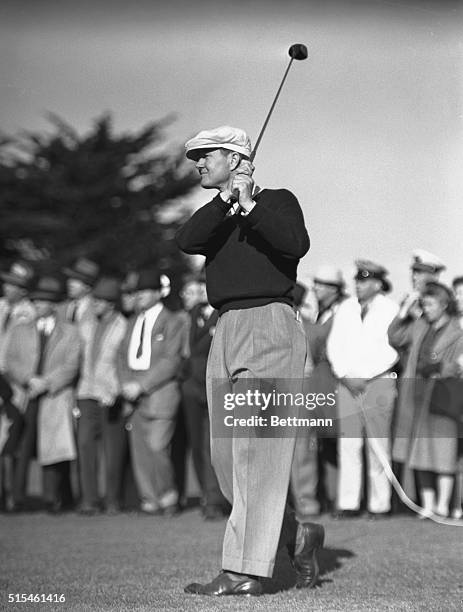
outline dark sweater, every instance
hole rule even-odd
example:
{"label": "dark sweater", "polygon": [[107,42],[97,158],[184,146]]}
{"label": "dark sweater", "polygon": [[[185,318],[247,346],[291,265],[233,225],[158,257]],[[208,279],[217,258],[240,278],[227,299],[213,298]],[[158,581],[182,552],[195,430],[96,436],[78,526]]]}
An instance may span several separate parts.
{"label": "dark sweater", "polygon": [[292,304],[292,293],[295,285],[298,261],[308,252],[310,244],[301,209],[295,196],[286,189],[270,190],[264,189],[253,198],[256,204],[248,216],[236,215],[226,216],[231,206],[220,198],[219,194],[211,201],[198,210],[183,226],[177,234],[177,241],[180,248],[188,254],[206,255],[206,273],[207,291],[210,304],[222,314],[228,310],[254,307],[276,302]]}

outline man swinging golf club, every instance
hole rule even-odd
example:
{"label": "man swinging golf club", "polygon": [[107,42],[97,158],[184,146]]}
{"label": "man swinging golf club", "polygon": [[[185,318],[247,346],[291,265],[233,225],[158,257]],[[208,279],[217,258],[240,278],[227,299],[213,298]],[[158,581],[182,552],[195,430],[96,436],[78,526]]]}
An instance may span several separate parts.
{"label": "man swinging golf club", "polygon": [[[178,232],[177,241],[183,252],[202,255],[206,256],[206,278],[209,301],[220,313],[208,360],[207,379],[208,401],[211,424],[211,455],[221,489],[233,508],[227,523],[223,545],[222,572],[209,583],[187,585],[185,592],[207,595],[259,595],[263,591],[260,577],[272,577],[278,545],[286,545],[297,574],[297,587],[314,587],[318,577],[317,550],[323,545],[324,527],[311,523],[297,525],[293,513],[287,509],[286,504],[295,440],[294,436],[269,437],[257,434],[244,436],[236,431],[225,437],[213,433],[223,431],[224,413],[214,391],[214,381],[225,381],[231,394],[243,389],[249,381],[272,379],[278,387],[278,380],[297,379],[302,382],[306,357],[306,341],[303,328],[291,304],[298,263],[308,250],[310,244],[301,209],[295,196],[286,189],[256,191],[252,175],[250,138],[240,129],[225,126],[203,131],[186,143],[186,156],[196,163],[203,189],[217,189],[219,193],[191,217]],[[287,416],[287,408],[275,406],[273,414]]]}

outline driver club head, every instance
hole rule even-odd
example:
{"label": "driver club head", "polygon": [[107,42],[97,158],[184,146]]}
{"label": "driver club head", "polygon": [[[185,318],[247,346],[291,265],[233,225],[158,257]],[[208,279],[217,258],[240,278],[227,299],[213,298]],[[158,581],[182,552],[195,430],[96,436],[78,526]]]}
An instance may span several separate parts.
{"label": "driver club head", "polygon": [[304,44],[296,43],[298,44],[293,44],[289,49],[288,53],[291,58],[298,60],[303,60],[307,59],[308,55],[308,51],[306,46]]}

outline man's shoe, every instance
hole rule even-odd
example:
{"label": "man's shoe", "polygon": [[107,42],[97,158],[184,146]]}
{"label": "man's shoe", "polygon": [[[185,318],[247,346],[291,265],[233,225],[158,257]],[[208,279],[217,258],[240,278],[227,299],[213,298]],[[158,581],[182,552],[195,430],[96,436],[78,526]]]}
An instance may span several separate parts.
{"label": "man's shoe", "polygon": [[223,508],[217,505],[206,505],[202,511],[203,517],[205,521],[210,521],[221,520],[227,517],[228,515]]}
{"label": "man's shoe", "polygon": [[162,514],[163,516],[168,518],[172,518],[180,514],[181,513],[181,509],[179,505],[180,504],[173,504],[162,508]]}
{"label": "man's shoe", "polygon": [[84,516],[90,517],[94,516],[99,513],[99,509],[97,506],[89,504],[81,504],[77,511],[79,515]]}
{"label": "man's shoe", "polygon": [[259,580],[248,576],[240,575],[235,575],[234,573],[222,571],[214,580],[206,584],[193,583],[185,587],[184,592],[192,594],[196,594],[212,596],[238,595],[255,596],[261,595],[263,591],[262,586]]}
{"label": "man's shoe", "polygon": [[389,519],[391,516],[390,512],[373,512],[369,511],[368,514],[368,519],[369,521],[373,521]]}
{"label": "man's shoe", "polygon": [[140,512],[147,515],[154,516],[162,516],[163,514],[163,509],[161,508],[156,504],[152,502],[146,502],[146,501],[141,503],[140,508]]}
{"label": "man's shoe", "polygon": [[313,523],[298,524],[296,544],[294,555],[291,560],[297,575],[296,588],[314,588],[317,583],[319,575],[319,569],[317,557],[317,551],[323,547],[325,532],[323,526]]}
{"label": "man's shoe", "polygon": [[61,504],[57,501],[48,501],[50,502],[46,502],[45,508],[48,514],[56,515],[61,513]]}

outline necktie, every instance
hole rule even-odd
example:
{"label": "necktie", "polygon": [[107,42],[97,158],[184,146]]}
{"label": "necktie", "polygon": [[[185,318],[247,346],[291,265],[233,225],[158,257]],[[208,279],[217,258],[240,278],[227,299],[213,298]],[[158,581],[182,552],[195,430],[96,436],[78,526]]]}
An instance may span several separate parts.
{"label": "necktie", "polygon": [[48,338],[48,334],[46,333],[45,328],[39,329],[39,358],[37,363],[36,374],[40,376],[43,372],[45,352]]}
{"label": "necktie", "polygon": [[11,319],[11,308],[9,308],[3,321],[2,328],[3,331],[6,331],[8,327],[9,323]]}
{"label": "necktie", "polygon": [[77,318],[77,303],[75,302],[71,302],[69,307],[68,314],[68,320],[73,323],[75,323]]}
{"label": "necktie", "polygon": [[361,308],[361,317],[362,321],[363,321],[368,312],[369,308],[369,304],[363,304]]}
{"label": "necktie", "polygon": [[140,333],[140,337],[138,346],[136,354],[136,358],[140,358],[142,354],[145,325],[145,315],[143,315],[143,319]]}

